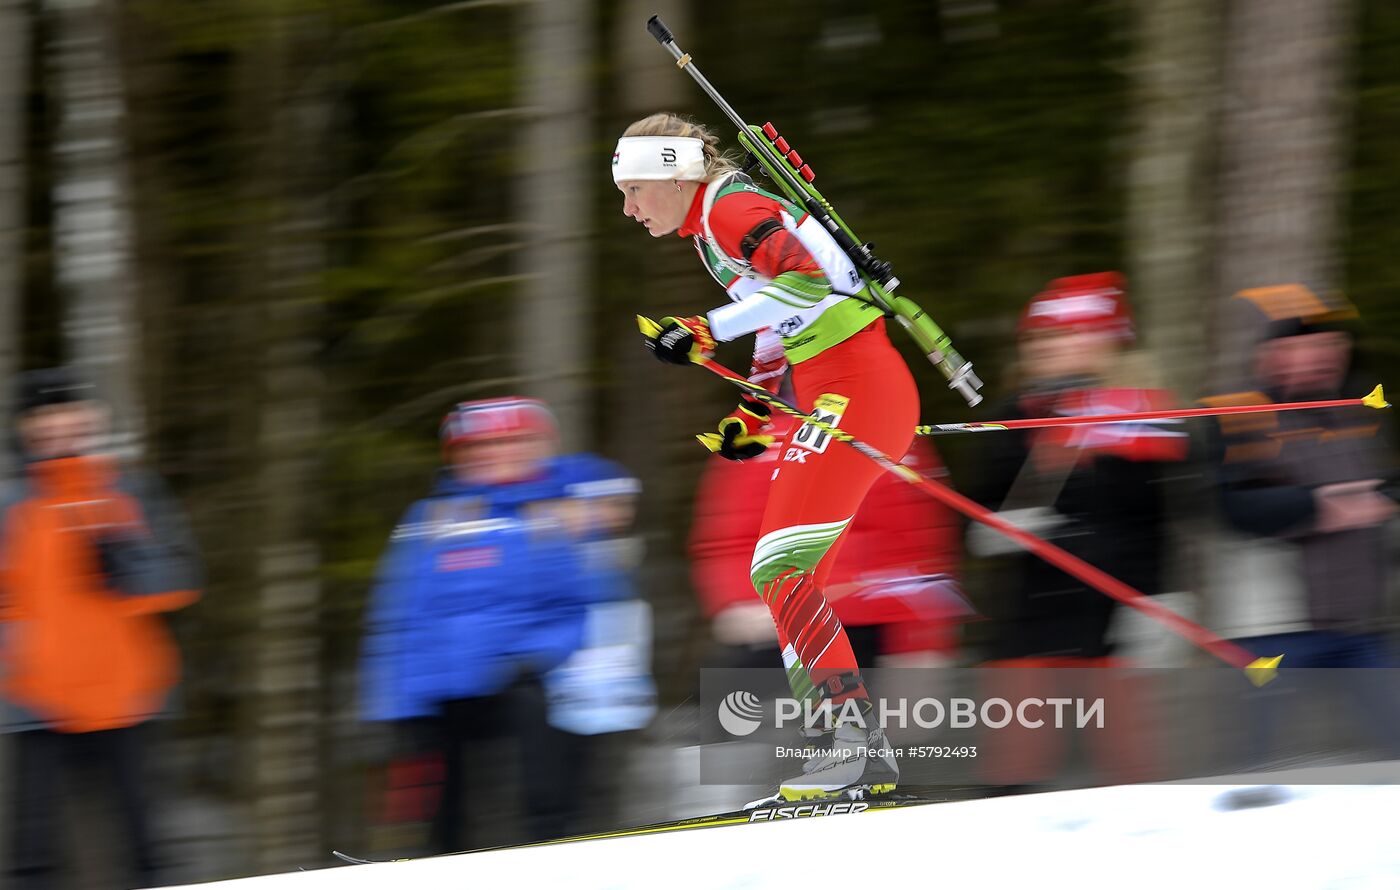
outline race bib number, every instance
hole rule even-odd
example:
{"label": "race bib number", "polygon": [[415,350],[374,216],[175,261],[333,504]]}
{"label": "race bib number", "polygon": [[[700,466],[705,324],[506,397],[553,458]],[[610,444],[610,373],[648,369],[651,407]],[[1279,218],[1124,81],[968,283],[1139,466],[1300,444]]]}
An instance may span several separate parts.
{"label": "race bib number", "polygon": [[[815,402],[811,414],[814,419],[833,427],[838,427],[850,401],[842,395],[828,393],[820,396]],[[828,432],[807,422],[801,426],[793,436],[792,445],[814,453],[824,453],[832,439]]]}

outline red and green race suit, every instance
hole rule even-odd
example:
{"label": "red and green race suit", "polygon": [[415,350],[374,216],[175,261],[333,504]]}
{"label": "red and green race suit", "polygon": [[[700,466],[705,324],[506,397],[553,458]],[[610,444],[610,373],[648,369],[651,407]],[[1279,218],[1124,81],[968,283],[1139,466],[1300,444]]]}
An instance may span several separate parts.
{"label": "red and green race suit", "polygon": [[[787,365],[791,366],[798,407],[898,460],[910,447],[919,411],[918,391],[907,367],[886,336],[883,316],[869,301],[854,265],[820,224],[791,203],[734,175],[702,187],[678,234],[691,237],[711,273],[734,301],[707,314],[714,338],[727,341],[749,333],[757,334],[752,379],[775,392]],[[772,613],[795,695],[805,699],[820,690],[835,703],[866,694],[845,630],[821,592],[840,541],[870,487],[882,471],[878,465],[815,428],[803,424],[778,442],[779,456],[750,570],[750,579]]]}

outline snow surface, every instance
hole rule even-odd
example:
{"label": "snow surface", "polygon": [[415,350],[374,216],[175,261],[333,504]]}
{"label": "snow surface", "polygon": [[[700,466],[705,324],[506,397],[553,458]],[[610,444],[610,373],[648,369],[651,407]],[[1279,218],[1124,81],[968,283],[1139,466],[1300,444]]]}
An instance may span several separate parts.
{"label": "snow surface", "polygon": [[[715,828],[533,848],[454,855],[407,862],[340,867],[190,886],[235,890],[303,890],[372,888],[555,887],[654,890],[746,890],[803,883],[917,887],[1133,888],[1252,887],[1264,889],[1400,888],[1400,785],[1268,785],[1278,803],[1230,809],[1226,802],[1242,796],[1237,790],[1260,785],[1186,784],[1111,787],[932,805],[851,815]],[[1400,764],[1389,764],[1385,774],[1373,773],[1371,781],[1400,779]],[[1317,770],[1294,775],[1296,781],[1317,782]]]}

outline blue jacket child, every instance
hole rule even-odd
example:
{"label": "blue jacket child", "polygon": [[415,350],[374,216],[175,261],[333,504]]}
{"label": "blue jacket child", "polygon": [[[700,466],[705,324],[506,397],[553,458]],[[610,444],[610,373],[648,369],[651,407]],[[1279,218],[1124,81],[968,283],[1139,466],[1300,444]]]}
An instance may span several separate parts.
{"label": "blue jacket child", "polygon": [[583,646],[564,663],[544,676],[550,722],[556,728],[582,736],[641,729],[648,724],[656,712],[656,688],[651,675],[652,617],[649,605],[641,597],[632,577],[641,558],[642,541],[632,533],[632,520],[641,485],[625,468],[595,455],[583,453],[562,456],[553,460],[553,471],[566,482],[566,493],[580,520],[578,524],[582,561],[579,579],[590,591]]}

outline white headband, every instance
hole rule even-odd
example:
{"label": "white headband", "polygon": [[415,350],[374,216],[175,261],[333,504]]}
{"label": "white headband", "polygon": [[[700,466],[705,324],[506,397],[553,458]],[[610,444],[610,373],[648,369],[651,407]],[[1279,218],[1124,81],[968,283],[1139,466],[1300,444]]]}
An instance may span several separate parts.
{"label": "white headband", "polygon": [[694,137],[636,136],[619,138],[612,162],[614,183],[632,180],[680,180],[703,181],[705,177],[704,142]]}

